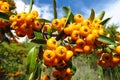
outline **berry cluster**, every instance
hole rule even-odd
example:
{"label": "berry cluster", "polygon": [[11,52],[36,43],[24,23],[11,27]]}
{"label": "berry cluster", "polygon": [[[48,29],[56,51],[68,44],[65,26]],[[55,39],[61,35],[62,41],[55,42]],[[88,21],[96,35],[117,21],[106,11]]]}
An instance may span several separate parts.
{"label": "berry cluster", "polygon": [[6,2],[0,1],[0,12],[8,12],[10,9],[10,5]]}
{"label": "berry cluster", "polygon": [[34,10],[30,13],[23,12],[16,15],[11,15],[9,19],[10,19],[11,23],[11,28],[15,30],[16,31],[16,35],[20,37],[24,37],[26,35],[29,37],[27,38],[31,38],[29,39],[34,38],[34,30],[39,31],[40,29],[40,23],[38,19],[38,15],[39,16],[37,11]]}
{"label": "berry cluster", "polygon": [[[72,56],[74,55],[70,55],[71,53],[75,55],[77,53],[89,54],[93,52],[96,47],[100,45],[106,48],[107,47],[106,45],[108,44],[101,42],[100,42],[96,39],[100,36],[98,35],[105,35],[104,32],[105,32],[104,30],[104,26],[102,25],[101,24],[102,21],[98,18],[94,18],[92,22],[89,18],[85,20],[82,14],[77,14],[75,15],[74,16],[74,23],[67,23],[66,27],[65,25],[64,27],[66,20],[66,18],[56,19],[55,18],[52,22],[52,26],[50,26],[54,29],[57,29],[59,34],[63,29],[65,36],[66,34],[65,39],[66,39],[71,43],[75,43],[75,45],[74,45],[70,48],[70,52],[71,51],[69,55]],[[98,61],[97,59],[97,64],[101,65],[99,66],[108,67],[113,67],[117,66],[120,62],[120,57],[119,52],[120,54],[120,48],[118,44],[114,49],[111,49],[112,52],[110,53],[106,51],[100,51],[96,52],[100,54],[97,54],[99,59]],[[60,46],[56,48],[56,46],[57,46],[59,45],[54,46],[50,43],[47,44],[49,49],[51,48],[55,50],[55,52],[57,52],[55,56],[60,52],[60,49],[57,49],[62,46]],[[116,35],[118,41],[118,38],[120,41],[120,39],[119,35]],[[63,60],[66,58],[60,58]],[[56,51],[59,50],[59,52]],[[53,43],[55,42],[54,40]],[[55,61],[54,59],[53,61]],[[52,45],[49,45],[50,44]]]}
{"label": "berry cluster", "polygon": [[105,52],[103,50],[99,50],[97,51],[97,55],[99,58],[99,60],[97,60],[97,64],[103,67],[115,67],[119,65],[120,63],[120,45],[117,45],[114,49],[113,48],[111,53]]}
{"label": "berry cluster", "polygon": [[[62,46],[58,46],[58,42],[54,39],[56,38],[51,38],[47,40],[47,48],[49,48],[45,50],[43,54],[44,62],[44,63],[46,66],[50,66],[55,67],[56,70],[53,72],[54,77],[58,78],[62,78],[62,79],[63,80],[63,76],[64,78],[65,76],[68,77],[69,76],[69,79],[67,80],[70,80],[71,77],[70,76],[72,76],[73,73],[72,72],[70,69],[68,64],[66,63],[70,61],[71,61],[72,56],[74,55],[72,51],[67,49],[66,47]],[[66,75],[62,76],[64,75],[59,76],[61,75],[58,75],[59,72],[59,74],[63,73]],[[57,70],[57,74],[56,72]]]}
{"label": "berry cluster", "polygon": [[88,53],[86,54],[93,52],[94,50],[94,45],[97,37],[98,39],[99,35],[103,35],[104,33],[104,29],[102,25],[99,23],[101,22],[100,19],[96,18],[91,22],[89,19],[85,20],[84,19],[83,15],[79,14],[76,14],[74,17],[74,23],[66,25],[68,26],[64,28],[64,33],[68,36],[68,40],[71,42],[74,42],[76,44],[73,48],[73,52],[76,53]]}

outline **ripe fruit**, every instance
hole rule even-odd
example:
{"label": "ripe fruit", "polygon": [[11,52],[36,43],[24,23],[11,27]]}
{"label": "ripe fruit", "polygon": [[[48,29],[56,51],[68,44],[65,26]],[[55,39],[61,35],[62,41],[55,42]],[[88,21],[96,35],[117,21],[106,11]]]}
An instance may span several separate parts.
{"label": "ripe fruit", "polygon": [[118,45],[117,47],[116,45],[115,52],[118,54],[120,54],[120,45]]}
{"label": "ripe fruit", "polygon": [[50,80],[50,77],[48,75],[44,75],[41,80]]}
{"label": "ripe fruit", "polygon": [[75,30],[74,30],[71,35],[72,40],[76,40],[79,39],[79,31]]}
{"label": "ripe fruit", "polygon": [[51,28],[50,24],[45,24],[42,29],[43,29],[44,32],[48,32],[46,31],[51,30]]}
{"label": "ripe fruit", "polygon": [[120,34],[119,32],[116,36],[116,38],[119,42],[120,38]]}
{"label": "ripe fruit", "polygon": [[45,50],[43,54],[43,56],[44,60],[48,62],[52,62],[55,58],[56,55],[55,54],[52,50]]}
{"label": "ripe fruit", "polygon": [[70,50],[68,50],[66,54],[65,60],[69,61],[72,57],[73,56],[73,52]]}
{"label": "ripe fruit", "polygon": [[101,56],[103,61],[107,62],[111,62],[112,58],[112,55],[109,53],[103,53]]}
{"label": "ripe fruit", "polygon": [[63,17],[60,19],[60,23],[63,28],[64,26],[64,25],[66,22],[66,17]]}
{"label": "ripe fruit", "polygon": [[78,40],[77,38],[76,45],[76,46],[83,47],[85,45],[85,41],[84,40],[79,38]]}
{"label": "ripe fruit", "polygon": [[57,47],[55,52],[57,57],[61,59],[64,59],[66,55],[67,51],[67,49],[63,46],[59,46]]}
{"label": "ripe fruit", "polygon": [[39,31],[40,29],[40,23],[37,19],[36,21],[35,19],[34,24],[32,27],[33,29]]}
{"label": "ripe fruit", "polygon": [[35,10],[34,9],[31,13],[35,19],[36,18],[39,16],[39,15],[37,11]]}
{"label": "ripe fruit", "polygon": [[86,53],[90,53],[91,51],[91,46],[90,45],[86,45],[83,47],[83,51]]}
{"label": "ripe fruit", "polygon": [[47,40],[47,45],[48,49],[54,50],[55,49],[58,47],[58,42],[54,39],[56,38],[51,38]]}
{"label": "ripe fruit", "polygon": [[52,28],[57,29],[61,26],[60,21],[59,19],[54,19],[52,22]]}
{"label": "ripe fruit", "polygon": [[9,10],[9,4],[7,2],[3,2],[3,4],[1,6],[0,10],[3,12],[8,12]]}
{"label": "ripe fruit", "polygon": [[68,25],[70,26],[64,28],[64,33],[68,35],[72,34],[73,30],[73,29],[72,25]]}
{"label": "ripe fruit", "polygon": [[98,24],[102,21],[98,18],[95,18],[93,21],[93,26],[94,24]]}
{"label": "ripe fruit", "polygon": [[77,24],[78,23],[82,22],[84,18],[82,14],[77,14],[74,16],[74,20]]}
{"label": "ripe fruit", "polygon": [[86,38],[86,43],[89,44],[94,44],[95,40],[95,38],[94,34],[89,34]]}
{"label": "ripe fruit", "polygon": [[91,31],[89,27],[86,26],[82,26],[79,30],[79,34],[83,36],[88,36],[86,35],[90,34]]}
{"label": "ripe fruit", "polygon": [[16,15],[11,15],[9,18],[9,20],[13,22],[14,21],[17,19]]}

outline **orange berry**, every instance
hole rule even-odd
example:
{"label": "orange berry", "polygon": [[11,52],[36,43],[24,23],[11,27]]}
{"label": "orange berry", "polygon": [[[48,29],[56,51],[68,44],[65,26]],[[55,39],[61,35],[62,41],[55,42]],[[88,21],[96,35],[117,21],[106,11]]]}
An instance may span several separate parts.
{"label": "orange berry", "polygon": [[73,56],[73,52],[70,50],[68,50],[66,54],[65,60],[69,61],[72,57]]}
{"label": "orange berry", "polygon": [[97,29],[93,29],[92,32],[92,34],[96,37],[94,38],[98,38],[99,37],[98,32],[98,30]]}
{"label": "orange berry", "polygon": [[72,25],[68,25],[70,26],[64,28],[64,33],[68,35],[72,34],[73,30],[73,29]]}
{"label": "orange berry", "polygon": [[66,22],[66,17],[62,17],[60,20],[60,23],[63,28]]}
{"label": "orange berry", "polygon": [[35,19],[34,24],[32,27],[33,29],[39,31],[40,29],[40,23],[37,19],[36,21]]}
{"label": "orange berry", "polygon": [[91,45],[86,45],[83,47],[83,51],[86,53],[91,53]]}
{"label": "orange berry", "polygon": [[32,10],[34,11],[31,11],[31,15],[32,14],[34,18],[37,18],[39,15],[37,11],[36,10]]}
{"label": "orange berry", "polygon": [[120,54],[120,45],[118,45],[117,47],[116,45],[115,52],[118,54]]}
{"label": "orange berry", "polygon": [[72,48],[72,50],[74,54],[79,53],[83,53],[83,48],[79,46],[76,46]]}
{"label": "orange berry", "polygon": [[52,22],[52,28],[57,29],[60,27],[61,27],[60,20],[58,19],[54,19]]}
{"label": "orange berry", "polygon": [[3,1],[0,1],[0,8],[3,3]]}
{"label": "orange berry", "polygon": [[25,20],[25,18],[26,16],[21,13],[16,15],[16,20],[18,24],[22,24]]}
{"label": "orange berry", "polygon": [[112,59],[112,61],[115,65],[116,64],[120,63],[120,56],[114,55]]}
{"label": "orange berry", "polygon": [[81,25],[83,26],[87,26],[90,27],[91,25],[91,24],[90,20],[84,20]]}
{"label": "orange berry", "polygon": [[73,30],[79,30],[81,26],[81,24],[79,23],[73,23],[72,26],[73,26]]}
{"label": "orange berry", "polygon": [[58,47],[58,43],[55,38],[51,38],[47,40],[47,45],[48,49],[54,50],[55,49]]}
{"label": "orange berry", "polygon": [[8,12],[9,10],[9,4],[2,4],[1,7],[2,12]]}
{"label": "orange berry", "polygon": [[104,29],[102,28],[101,27],[98,31],[99,36],[100,35],[104,35]]}
{"label": "orange berry", "polygon": [[50,77],[48,75],[44,75],[41,80],[50,80]]}
{"label": "orange berry", "polygon": [[103,53],[101,56],[103,61],[107,62],[111,62],[112,60],[112,55],[109,53]]}
{"label": "orange berry", "polygon": [[70,76],[74,75],[73,74],[72,71],[69,67],[66,69],[66,73]]}
{"label": "orange berry", "polygon": [[19,28],[18,25],[17,21],[14,21],[13,23],[12,21],[11,28],[15,29],[15,30]]}
{"label": "orange berry", "polygon": [[116,38],[119,42],[120,38],[120,34],[119,32],[116,36]]}
{"label": "orange berry", "polygon": [[54,70],[53,73],[53,77],[58,78],[62,77],[61,76],[61,72],[58,70]]}
{"label": "orange berry", "polygon": [[74,15],[74,20],[77,24],[78,23],[82,22],[84,18],[82,14],[78,14]]}
{"label": "orange berry", "polygon": [[93,23],[94,24],[98,24],[102,21],[98,18],[94,18]]}
{"label": "orange berry", "polygon": [[78,40],[77,38],[76,44],[77,46],[82,47],[85,45],[85,41],[84,40],[79,38]]}
{"label": "orange berry", "polygon": [[83,36],[88,36],[86,35],[90,34],[91,31],[89,27],[86,26],[82,26],[79,30],[79,34]]}
{"label": "orange berry", "polygon": [[72,40],[76,40],[79,39],[79,31],[75,30],[74,30],[71,35]]}
{"label": "orange berry", "polygon": [[17,19],[16,15],[11,15],[9,18],[10,21],[15,21]]}
{"label": "orange berry", "polygon": [[56,65],[55,67],[58,69],[64,69],[67,65],[65,61],[63,60],[59,60],[59,61]]}
{"label": "orange berry", "polygon": [[45,24],[43,27],[43,31],[46,32],[49,30],[51,30],[51,28],[50,24]]}
{"label": "orange berry", "polygon": [[49,62],[53,62],[53,60],[54,60],[56,55],[55,54],[52,50],[45,50],[43,54],[44,61]]}
{"label": "orange berry", "polygon": [[92,34],[88,34],[88,36],[86,38],[86,43],[89,44],[94,44],[95,40],[95,36]]}
{"label": "orange berry", "polygon": [[67,49],[63,46],[59,46],[57,47],[55,52],[57,57],[61,59],[64,59],[66,55],[67,51]]}
{"label": "orange berry", "polygon": [[26,18],[25,16],[25,20],[28,24],[32,24],[34,21],[35,20],[32,14],[27,14]]}

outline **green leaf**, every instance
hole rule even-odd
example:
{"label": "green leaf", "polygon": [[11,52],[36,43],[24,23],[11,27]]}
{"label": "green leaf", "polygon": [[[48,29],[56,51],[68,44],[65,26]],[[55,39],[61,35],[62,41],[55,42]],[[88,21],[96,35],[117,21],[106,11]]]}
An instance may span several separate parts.
{"label": "green leaf", "polygon": [[40,20],[38,21],[43,22],[51,23],[51,21],[46,19],[41,18],[36,20]]}
{"label": "green leaf", "polygon": [[9,22],[9,15],[5,13],[0,12],[0,20],[4,20],[8,22]]}
{"label": "green leaf", "polygon": [[[64,27],[66,27],[66,26],[69,21],[71,14],[71,10],[69,6],[68,8],[68,13],[66,21]],[[57,40],[63,39],[62,38],[65,34],[63,29],[60,34],[56,37],[56,41]]]}
{"label": "green leaf", "polygon": [[54,14],[54,19],[58,18],[57,17],[57,13],[56,4],[56,0],[53,0],[53,4]]}
{"label": "green leaf", "polygon": [[[64,7],[62,8],[66,15],[68,15],[69,11],[69,8],[68,7]],[[74,21],[74,16],[72,12],[71,12],[70,16],[69,21],[73,23]]]}
{"label": "green leaf", "polygon": [[41,75],[41,71],[42,73],[41,68],[41,61],[39,61],[37,67],[38,71],[37,69],[38,73],[39,78]]}
{"label": "green leaf", "polygon": [[42,39],[35,39],[30,42],[33,42],[39,44],[46,44],[46,40]]}
{"label": "green leaf", "polygon": [[103,11],[98,15],[97,19],[98,17],[101,21],[102,20],[105,14],[105,11]]}
{"label": "green leaf", "polygon": [[16,7],[17,6],[12,6],[11,5],[10,10],[14,10]]}
{"label": "green leaf", "polygon": [[117,45],[113,39],[112,38],[101,35],[100,35],[98,39],[96,40],[103,42],[107,44],[116,45]]}
{"label": "green leaf", "polygon": [[29,80],[33,80],[34,75],[33,72],[32,72],[29,77]]}
{"label": "green leaf", "polygon": [[91,9],[91,13],[88,19],[92,22],[94,20],[95,16],[95,12],[93,8]]}
{"label": "green leaf", "polygon": [[30,0],[30,2],[29,13],[31,12],[34,2],[34,0]]}
{"label": "green leaf", "polygon": [[10,12],[5,13],[9,16],[14,15],[16,14],[12,12]]}
{"label": "green leaf", "polygon": [[107,18],[100,23],[101,25],[105,25],[111,18]]}
{"label": "green leaf", "polygon": [[37,39],[42,39],[42,34],[40,32],[34,31],[35,37]]}
{"label": "green leaf", "polygon": [[74,74],[75,74],[76,70],[76,68],[72,63],[72,65],[71,69]]}
{"label": "green leaf", "polygon": [[27,64],[29,71],[29,73],[33,72],[35,68],[36,64],[37,51],[36,47],[34,47],[29,51],[27,59]]}

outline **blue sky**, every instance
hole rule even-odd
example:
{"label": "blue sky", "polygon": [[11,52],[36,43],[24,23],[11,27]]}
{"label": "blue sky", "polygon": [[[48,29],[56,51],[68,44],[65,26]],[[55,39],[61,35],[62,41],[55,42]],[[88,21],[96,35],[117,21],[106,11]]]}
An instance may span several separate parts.
{"label": "blue sky", "polygon": [[[91,9],[94,8],[94,9],[96,13],[97,16],[101,11],[105,10],[104,11],[106,12],[105,17],[105,18],[109,17],[113,17],[112,18],[109,23],[110,24],[114,24],[112,23],[120,25],[120,9],[119,11],[120,6],[119,3],[120,5],[120,0],[56,0],[57,4],[58,17],[60,17],[64,16],[64,14],[62,10],[62,7],[65,6],[70,6],[73,13],[74,14],[79,13],[83,14],[86,19],[90,14]],[[52,0],[35,0],[35,2],[33,8],[34,9],[38,10],[38,11],[40,15],[40,17],[45,18],[50,20],[53,19],[53,11]],[[26,0],[15,0],[16,4],[17,4],[17,8],[18,12],[24,11],[24,10],[28,11],[29,5],[29,1],[31,0],[27,0],[28,3],[26,5],[22,2]]]}

